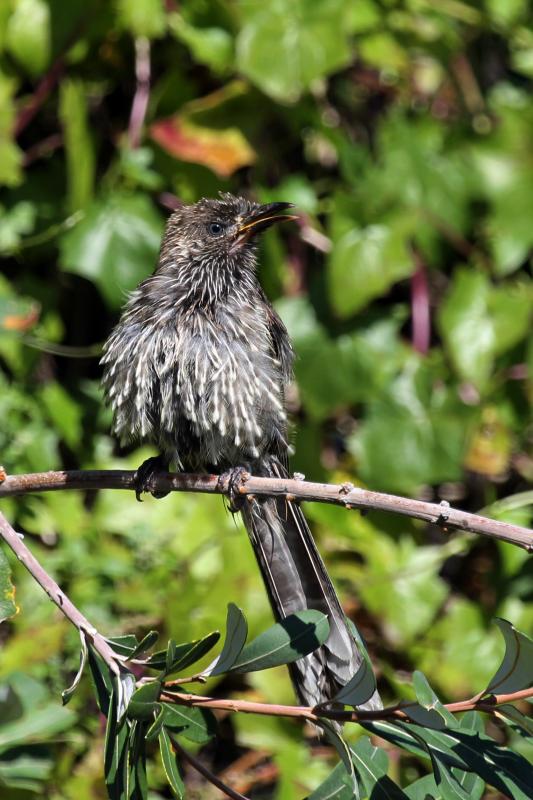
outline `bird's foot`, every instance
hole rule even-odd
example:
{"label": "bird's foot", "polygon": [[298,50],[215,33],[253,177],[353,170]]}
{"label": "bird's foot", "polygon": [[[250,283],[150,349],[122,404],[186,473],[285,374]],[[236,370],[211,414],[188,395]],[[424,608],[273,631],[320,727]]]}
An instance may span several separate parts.
{"label": "bird's foot", "polygon": [[229,499],[228,509],[232,513],[237,513],[242,507],[245,498],[240,492],[240,487],[244,485],[250,476],[250,472],[243,466],[237,466],[227,470],[220,475],[218,481],[219,486]]}
{"label": "bird's foot", "polygon": [[141,495],[144,492],[150,492],[155,498],[159,499],[164,497],[170,492],[152,491],[151,486],[152,479],[162,472],[168,472],[169,464],[162,455],[149,458],[142,463],[136,471],[134,477],[134,486],[137,501],[142,502]]}

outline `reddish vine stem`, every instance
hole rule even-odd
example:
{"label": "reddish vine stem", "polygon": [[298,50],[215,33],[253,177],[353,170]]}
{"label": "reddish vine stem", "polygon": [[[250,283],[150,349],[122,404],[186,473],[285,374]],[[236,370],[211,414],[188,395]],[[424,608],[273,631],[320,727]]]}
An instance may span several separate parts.
{"label": "reddish vine stem", "polygon": [[[533,553],[533,530],[452,508],[446,503],[437,504],[354,487],[350,484],[337,485],[308,482],[299,478],[286,479],[262,478],[245,475],[238,491],[244,496],[275,496],[284,497],[289,501],[310,501],[339,505],[347,509],[376,510],[395,513],[438,525],[445,531],[455,529],[506,541]],[[0,472],[0,498],[38,492],[71,489],[87,490],[108,489],[122,489],[133,490],[135,486],[135,473],[131,471],[109,470],[89,470],[85,471],[63,471],[16,475],[9,476]],[[152,478],[150,490],[161,491],[195,492],[227,495],[230,487],[215,475],[162,473]]]}

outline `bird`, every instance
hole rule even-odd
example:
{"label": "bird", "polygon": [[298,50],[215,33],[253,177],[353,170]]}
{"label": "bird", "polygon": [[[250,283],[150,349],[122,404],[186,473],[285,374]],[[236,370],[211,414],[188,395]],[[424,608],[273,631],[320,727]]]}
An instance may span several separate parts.
{"label": "bird", "polygon": [[[113,411],[113,430],[123,442],[152,443],[160,454],[145,461],[135,473],[137,497],[149,490],[152,477],[173,465],[178,471],[218,473],[238,480],[239,470],[266,477],[287,478],[289,445],[286,394],[293,377],[293,348],[285,325],[267,298],[257,276],[259,235],[275,224],[298,218],[285,212],[293,206],[287,202],[258,203],[245,197],[222,193],[216,198],[203,198],[194,204],[180,206],[168,219],[155,271],[130,294],[121,316],[104,345],[102,382],[106,401]],[[251,498],[232,507],[240,510],[265,586],[275,619],[279,621],[296,612],[314,608],[328,616],[329,636],[316,650],[288,666],[298,701],[311,707],[330,702],[363,664],[363,643],[349,624],[300,506],[281,497]],[[359,708],[381,709],[380,695],[375,689]]]}

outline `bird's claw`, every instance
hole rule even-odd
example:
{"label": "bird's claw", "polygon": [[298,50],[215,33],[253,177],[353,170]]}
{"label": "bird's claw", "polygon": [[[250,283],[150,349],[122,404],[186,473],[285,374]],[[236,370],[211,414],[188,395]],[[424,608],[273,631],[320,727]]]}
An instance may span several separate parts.
{"label": "bird's claw", "polygon": [[244,485],[250,476],[249,470],[242,466],[237,466],[229,469],[220,475],[218,482],[219,486],[229,499],[228,509],[232,513],[237,513],[241,508],[244,501],[244,496],[239,492],[240,487]]}
{"label": "bird's claw", "polygon": [[152,491],[151,484],[154,477],[163,472],[168,472],[168,464],[162,456],[150,457],[142,463],[136,471],[134,477],[134,488],[137,501],[142,502],[141,494],[145,492],[150,492],[155,498],[159,499],[167,495],[169,491]]}

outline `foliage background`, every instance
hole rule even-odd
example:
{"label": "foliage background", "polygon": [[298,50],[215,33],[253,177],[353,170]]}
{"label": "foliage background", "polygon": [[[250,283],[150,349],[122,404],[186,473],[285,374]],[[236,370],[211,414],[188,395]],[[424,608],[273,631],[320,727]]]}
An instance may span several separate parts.
{"label": "foliage background", "polygon": [[[134,1],[8,0],[0,7],[0,459],[9,473],[65,468],[135,468],[149,451],[122,451],[109,435],[110,417],[102,404],[96,351],[117,318],[125,293],[153,269],[165,218],[173,204],[226,190],[297,203],[301,218],[298,226],[268,233],[262,248],[261,278],[296,342],[298,388],[289,399],[296,424],[294,467],[311,479],[350,480],[363,486],[453,503],[522,524],[530,522],[531,493],[524,495],[533,467],[527,451],[530,428],[530,254],[533,241],[533,28],[528,0],[404,0],[271,0]],[[349,614],[358,622],[374,659],[385,700],[412,696],[410,672],[422,668],[445,700],[461,699],[479,691],[498,666],[504,646],[490,620],[501,614],[527,633],[533,629],[533,572],[526,554],[510,546],[442,533],[405,519],[352,513],[317,505],[307,510]],[[217,498],[181,495],[137,505],[129,493],[103,492],[93,496],[65,492],[7,502],[2,507],[79,608],[106,634],[160,628],[163,637],[186,641],[223,625],[229,599],[244,608],[253,634],[270,624],[270,614],[248,542]],[[77,637],[28,576],[14,565],[20,614],[0,632],[0,701],[4,723],[20,725],[0,739],[0,781],[10,779],[2,797],[102,798],[102,726],[87,682],[64,710],[58,696],[77,667]],[[202,757],[238,789],[255,797],[301,798],[328,773],[332,753],[322,744],[311,761],[299,726],[281,720],[241,716],[224,722],[222,739],[202,749]],[[282,668],[218,685],[216,693],[292,703],[290,681]],[[427,769],[413,757],[392,758],[393,777],[405,785]],[[131,114],[134,97],[143,103],[142,68],[150,59],[152,75],[145,126],[138,132],[139,108]],[[156,759],[151,768],[152,798],[169,796]],[[189,774],[191,797],[210,797],[208,788]],[[499,742],[509,734],[492,729]]]}

